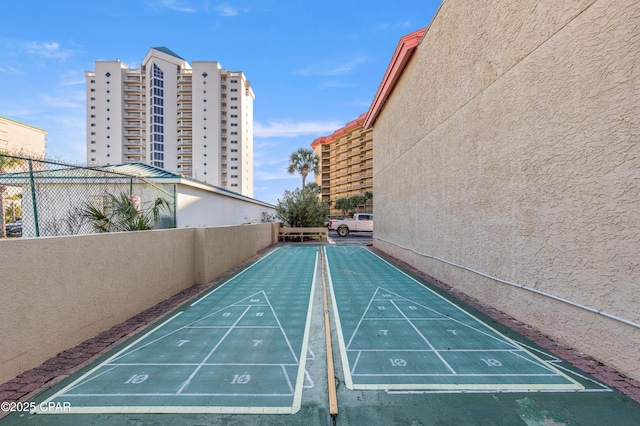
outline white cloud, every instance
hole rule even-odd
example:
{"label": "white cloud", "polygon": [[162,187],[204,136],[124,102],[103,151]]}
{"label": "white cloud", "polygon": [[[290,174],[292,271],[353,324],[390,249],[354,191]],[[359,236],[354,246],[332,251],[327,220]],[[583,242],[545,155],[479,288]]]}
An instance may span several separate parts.
{"label": "white cloud", "polygon": [[348,85],[337,81],[327,81],[323,83],[320,86],[321,89],[332,88],[341,88],[348,87]]}
{"label": "white cloud", "polygon": [[19,75],[24,74],[24,70],[10,65],[0,65],[0,73],[4,73],[8,74]]}
{"label": "white cloud", "polygon": [[[355,99],[348,103],[351,105],[356,106],[364,108],[368,110],[372,102],[372,99],[364,100],[366,99]],[[367,111],[362,111],[365,112]]]}
{"label": "white cloud", "polygon": [[239,13],[238,9],[227,3],[222,3],[216,7],[217,12],[222,16],[230,17],[231,16],[235,16],[239,14]]}
{"label": "white cloud", "polygon": [[254,170],[254,176],[255,180],[264,181],[291,179],[300,180],[300,176],[296,174],[290,174],[285,171],[280,172],[268,171],[264,171]]}
{"label": "white cloud", "polygon": [[409,21],[402,21],[400,22],[390,23],[386,23],[378,24],[376,27],[377,30],[382,31],[392,30],[399,29],[407,29],[412,28],[412,23]]}
{"label": "white cloud", "polygon": [[187,2],[180,0],[162,0],[157,2],[151,3],[152,6],[158,8],[164,8],[180,12],[184,12],[191,13],[197,12],[197,9],[188,5]]}
{"label": "white cloud", "polygon": [[295,74],[306,76],[329,76],[351,74],[359,66],[367,62],[367,57],[355,57],[343,62],[333,63],[328,63],[316,65],[312,65],[302,69],[295,71]]}
{"label": "white cloud", "polygon": [[56,42],[41,42],[33,41],[31,42],[25,42],[22,47],[30,54],[46,58],[57,59],[63,60],[72,54],[72,50],[63,48]]}
{"label": "white cloud", "polygon": [[344,126],[344,123],[337,121],[330,121],[326,122],[269,122],[266,125],[258,122],[254,122],[254,136],[257,138],[272,138],[277,137],[290,138],[307,135],[314,135],[329,134]]}
{"label": "white cloud", "polygon": [[85,105],[85,95],[84,91],[76,91],[75,93],[71,92],[62,96],[57,97],[48,95],[43,95],[43,105],[55,108],[56,110],[65,109],[76,109],[80,111],[84,111]]}

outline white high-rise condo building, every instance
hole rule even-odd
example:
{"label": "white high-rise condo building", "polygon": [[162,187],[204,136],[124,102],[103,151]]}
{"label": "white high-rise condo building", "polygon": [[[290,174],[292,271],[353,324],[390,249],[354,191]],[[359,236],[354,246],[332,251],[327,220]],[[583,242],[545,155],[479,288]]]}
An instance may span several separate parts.
{"label": "white high-rise condo building", "polygon": [[95,71],[85,71],[87,96],[87,164],[100,165],[143,162],[252,197],[253,193],[253,102],[255,97],[249,82],[242,71],[228,71],[215,61],[195,61],[191,64],[164,46],[150,49],[139,68],[130,68],[119,60],[95,62]]}

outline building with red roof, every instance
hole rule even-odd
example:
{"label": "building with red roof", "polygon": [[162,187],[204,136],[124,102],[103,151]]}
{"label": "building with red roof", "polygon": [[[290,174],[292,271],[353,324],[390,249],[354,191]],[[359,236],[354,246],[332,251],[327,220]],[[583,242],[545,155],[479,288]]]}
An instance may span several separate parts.
{"label": "building with red roof", "polygon": [[[320,173],[316,178],[316,183],[322,186],[322,199],[332,202],[331,216],[336,216],[343,213],[333,208],[337,199],[359,195],[363,195],[367,192],[373,192],[373,129],[364,129],[364,122],[367,114],[363,113],[357,119],[350,122],[330,135],[321,137],[313,141],[311,145],[320,160]],[[372,209],[372,202],[370,199],[363,208],[369,213]]]}

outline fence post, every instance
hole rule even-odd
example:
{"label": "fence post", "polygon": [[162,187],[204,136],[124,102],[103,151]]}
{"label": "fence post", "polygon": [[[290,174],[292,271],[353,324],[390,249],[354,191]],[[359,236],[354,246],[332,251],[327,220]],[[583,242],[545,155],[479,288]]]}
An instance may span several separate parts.
{"label": "fence post", "polygon": [[177,229],[177,186],[175,183],[173,186],[173,227]]}
{"label": "fence post", "polygon": [[32,160],[30,159],[28,160],[29,168],[30,184],[31,190],[32,206],[35,225],[35,229],[36,237],[39,237],[39,223],[38,219],[37,206],[35,190],[35,185],[33,171],[33,167]]}

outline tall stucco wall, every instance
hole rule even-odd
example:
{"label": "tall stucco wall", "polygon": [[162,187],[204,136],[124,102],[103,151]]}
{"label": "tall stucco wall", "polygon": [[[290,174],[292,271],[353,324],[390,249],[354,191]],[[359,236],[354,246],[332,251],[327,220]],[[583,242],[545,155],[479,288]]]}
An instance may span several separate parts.
{"label": "tall stucco wall", "polygon": [[[640,323],[640,174],[640,69],[636,64],[640,53],[640,3],[634,0],[527,1],[487,0],[477,1],[445,0],[374,126],[375,246],[552,336],[611,365],[636,379],[640,378],[640,328],[502,282],[526,286],[636,323]],[[488,278],[459,266],[486,274]]]}
{"label": "tall stucco wall", "polygon": [[217,276],[247,260],[259,251],[277,241],[277,224],[266,223],[231,227],[145,231],[74,236],[0,240],[0,383],[38,365],[47,359],[125,320],[196,283],[206,284]]}

